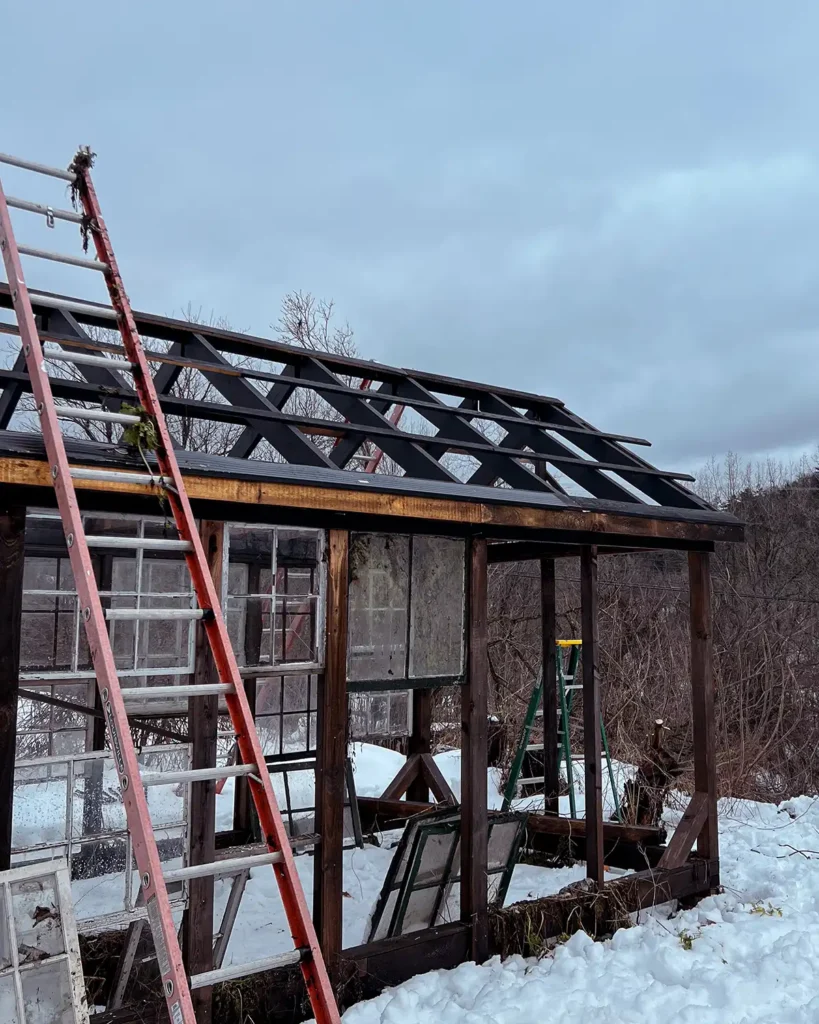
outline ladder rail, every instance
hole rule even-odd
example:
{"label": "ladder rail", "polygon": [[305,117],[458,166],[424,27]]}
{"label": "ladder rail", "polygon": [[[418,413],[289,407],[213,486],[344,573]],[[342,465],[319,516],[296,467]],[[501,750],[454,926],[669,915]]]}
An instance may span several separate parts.
{"label": "ladder rail", "polygon": [[67,539],[69,559],[72,569],[112,747],[144,896],[154,934],[164,993],[172,1019],[195,1022],[194,1013],[157,847],[146,835],[152,828],[145,790],[138,784],[140,773],[136,752],[130,738],[130,726],[118,682],[118,676],[83,526],[82,519],[62,436],[49,380],[43,368],[43,354],[3,188],[0,181],[0,245],[33,392],[40,420],[57,502]]}
{"label": "ladder rail", "polygon": [[261,825],[263,838],[270,852],[281,852],[281,860],[273,865],[290,930],[296,947],[308,950],[302,961],[302,971],[318,1024],[335,1024],[340,1020],[331,983],[322,957],[313,923],[297,873],[293,854],[277,802],[235,656],[231,646],[215,585],[207,566],[206,558],[163,413],[110,240],[90,174],[91,155],[80,151],[72,166],[77,178],[75,182],[99,261],[107,266],[105,278],[128,357],[134,365],[133,372],[135,387],[144,411],[155,425],[159,441],[156,452],[160,473],[172,481],[167,496],[180,537],[191,542],[192,550],[185,554],[199,605],[207,614],[203,621],[219,678],[222,682],[234,684],[234,692],[226,696],[227,707],[237,732],[237,743],[243,764],[254,764],[258,768],[257,779],[249,778],[249,786]]}

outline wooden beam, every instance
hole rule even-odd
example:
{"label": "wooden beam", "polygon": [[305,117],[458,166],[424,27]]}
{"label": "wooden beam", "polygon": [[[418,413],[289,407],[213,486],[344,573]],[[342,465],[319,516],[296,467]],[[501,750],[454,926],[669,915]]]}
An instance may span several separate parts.
{"label": "wooden beam", "polygon": [[[183,957],[189,976],[213,970],[214,898],[214,877],[190,879],[188,886],[188,906],[183,916]],[[213,780],[192,783],[189,816],[189,864],[212,863],[215,858],[216,784]],[[218,696],[189,698],[189,731],[194,769],[215,767],[217,754]],[[217,592],[221,593],[225,528],[223,523],[204,521],[200,527],[200,534]],[[196,642],[193,681],[197,684],[219,682],[209,643],[204,628],[198,628]],[[192,991],[197,1023],[212,1024],[212,987]]]}
{"label": "wooden beam", "polygon": [[471,926],[471,958],[480,963],[488,958],[487,878],[487,849],[488,827],[487,796],[488,726],[487,547],[485,538],[473,538],[467,547],[468,607],[466,683],[461,690],[462,729],[461,738],[461,920]]}
{"label": "wooden beam", "polygon": [[[590,500],[588,507],[548,508],[430,497],[412,494],[318,486],[310,483],[230,479],[184,472],[186,490],[191,500],[266,506],[419,519],[471,526],[523,529],[564,530],[578,535],[578,541],[591,534],[663,538],[670,548],[681,541],[743,541],[744,525],[722,521],[717,513],[689,511],[685,521],[661,514],[663,510],[650,506],[635,506],[632,516],[595,510]],[[40,487],[48,497],[53,491],[47,463],[39,459],[11,456],[0,458],[0,483],[20,487]],[[145,496],[145,486],[123,482],[76,480],[77,490]]]}
{"label": "wooden beam", "polygon": [[[432,698],[432,691],[428,688],[420,688],[413,691],[412,718],[412,732],[409,739],[408,750],[409,756],[427,754],[431,754]],[[429,798],[429,789],[422,776],[413,780],[406,793],[407,799],[418,802],[427,802]]]}
{"label": "wooden beam", "polygon": [[316,826],[321,838],[315,860],[313,916],[322,952],[331,972],[336,971],[342,946],[343,847],[347,711],[347,660],[349,561],[349,531],[332,529],[328,533],[327,605],[325,669],[319,688],[319,719],[316,776]]}
{"label": "wooden beam", "polygon": [[601,736],[601,699],[598,672],[598,630],[597,549],[593,546],[583,546],[581,556],[581,603],[583,703],[585,781],[585,810],[587,826],[586,843],[587,877],[602,886],[604,879],[603,824]]}
{"label": "wooden beam", "polygon": [[24,545],[26,509],[12,506],[0,506],[0,870],[7,870],[11,867],[12,821],[14,790],[14,773],[17,732],[17,713],[24,561]]}
{"label": "wooden beam", "polygon": [[[490,565],[550,558],[580,557],[580,541],[575,543],[534,541],[506,541],[491,543],[488,548],[488,561]],[[626,546],[598,546],[598,556],[611,555],[641,554],[663,549],[663,542],[645,537],[638,547],[632,541]],[[687,550],[695,546],[697,550],[714,551],[714,542],[678,541],[677,548]]]}
{"label": "wooden beam", "polygon": [[556,602],[556,580],[554,558],[542,558],[540,562],[541,586],[541,663],[543,667],[542,690],[543,718],[544,812],[557,814],[559,810],[559,778],[557,693]]}
{"label": "wooden beam", "polygon": [[676,868],[682,866],[686,861],[696,839],[707,819],[708,813],[708,797],[706,793],[695,792],[669,844],[658,865],[661,868]]}
{"label": "wooden beam", "polygon": [[[527,830],[531,833],[543,834],[582,839],[587,835],[587,820],[561,817],[555,815],[529,814],[527,820]],[[616,822],[603,822],[603,836],[606,842],[622,841],[655,845],[661,841],[663,831],[660,827],[627,825]]]}
{"label": "wooden beam", "polygon": [[691,552],[689,556],[690,621],[692,693],[692,709],[695,773],[695,790],[707,796],[707,816],[697,841],[697,853],[702,857],[710,859],[718,858],[716,742],[714,693],[710,557],[707,553]]}

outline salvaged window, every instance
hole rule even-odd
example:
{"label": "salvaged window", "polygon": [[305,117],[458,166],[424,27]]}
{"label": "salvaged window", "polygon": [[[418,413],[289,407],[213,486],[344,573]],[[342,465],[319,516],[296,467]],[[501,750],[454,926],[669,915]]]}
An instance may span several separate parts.
{"label": "salvaged window", "polygon": [[[119,926],[145,913],[140,904],[141,889],[112,754],[101,751],[72,756],[41,758],[17,762],[15,766],[12,835],[12,865],[63,856],[70,864],[74,910],[82,931],[96,931]],[[166,866],[181,866],[187,846],[188,786],[167,785],[151,786],[146,792],[160,858]],[[191,764],[190,745],[160,745],[143,747],[137,756],[144,772],[189,770]],[[182,907],[185,894],[181,885],[168,890],[173,905]]]}
{"label": "salvaged window", "polygon": [[268,526],[229,524],[225,532],[226,571],[224,578],[223,605],[236,656],[246,680],[255,680],[255,706],[257,726],[265,754],[281,757],[316,750],[318,672],[323,662],[323,596],[324,580],[323,535],[320,531]]}
{"label": "salvaged window", "polygon": [[89,1020],[76,925],[74,921],[68,871],[64,863],[28,865],[5,872],[0,877],[0,1020],[8,1024],[86,1024]]}
{"label": "salvaged window", "polygon": [[[406,934],[458,919],[460,911],[460,811],[447,808],[409,820],[395,852],[370,922],[368,942]],[[487,896],[490,904],[503,905],[524,832],[526,815],[514,812],[492,812],[488,820]]]}
{"label": "salvaged window", "polygon": [[440,685],[462,682],[464,669],[465,550],[464,540],[420,535],[352,534],[350,562],[348,663],[351,737],[361,740],[407,735],[411,729],[411,688],[415,686]]}
{"label": "salvaged window", "polygon": [[463,678],[465,584],[465,545],[464,540],[440,537],[369,534],[354,534],[351,539],[349,606],[349,656],[348,677],[351,684],[369,684],[352,688],[374,690],[380,683],[384,689],[401,687],[407,680],[439,684],[458,682]]}
{"label": "salvaged window", "polygon": [[[94,703],[95,680],[61,522],[53,513],[32,513],[27,518],[21,633],[21,686],[42,696],[85,705]],[[91,557],[103,608],[188,608],[195,602],[191,582],[182,553],[122,548],[123,538],[176,538],[175,527],[158,518],[115,516],[83,518],[87,533],[109,538],[112,545],[92,548]],[[193,672],[195,624],[192,620],[116,620],[108,626],[119,676],[131,686],[168,684]],[[79,752],[85,750],[88,722],[83,714],[21,695],[18,717],[18,756],[30,757]]]}

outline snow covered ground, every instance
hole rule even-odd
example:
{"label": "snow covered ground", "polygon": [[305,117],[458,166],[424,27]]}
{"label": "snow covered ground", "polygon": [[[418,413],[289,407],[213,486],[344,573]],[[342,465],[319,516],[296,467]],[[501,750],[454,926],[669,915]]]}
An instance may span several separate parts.
{"label": "snow covered ground", "polygon": [[[704,900],[693,910],[674,914],[669,906],[643,912],[636,926],[618,931],[611,940],[596,943],[580,932],[541,960],[495,959],[485,965],[465,964],[453,970],[428,973],[346,1011],[344,1024],[538,1024],[547,1018],[557,1024],[648,1024],[815,1024],[819,1019],[819,799],[803,797],[778,806],[746,802],[720,802],[721,871],[725,893]],[[679,820],[680,811],[668,813],[669,821]]]}

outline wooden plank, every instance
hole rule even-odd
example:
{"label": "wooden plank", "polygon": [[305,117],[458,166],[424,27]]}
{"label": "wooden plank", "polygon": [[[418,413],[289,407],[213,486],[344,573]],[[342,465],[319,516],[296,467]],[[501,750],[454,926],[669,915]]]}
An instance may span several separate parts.
{"label": "wooden plank", "polygon": [[707,553],[691,552],[689,556],[690,619],[693,730],[695,773],[695,791],[706,794],[708,803],[706,820],[697,840],[697,854],[708,859],[718,858],[716,739],[715,723],[710,558]]}
{"label": "wooden plank", "polygon": [[128,927],[123,948],[118,960],[111,987],[111,992],[106,1009],[111,1010],[117,1009],[122,1006],[145,923],[145,919],[139,919],[131,922]]}
{"label": "wooden plank", "polygon": [[488,717],[487,546],[485,538],[475,538],[470,541],[467,551],[468,596],[467,661],[466,682],[461,691],[462,730],[461,743],[461,920],[471,925],[471,958],[480,963],[488,958],[487,876],[487,839],[488,835],[487,804]]}
{"label": "wooden plank", "polygon": [[349,534],[347,530],[328,530],[327,606],[325,670],[319,690],[319,716],[316,779],[316,810],[317,830],[321,836],[314,872],[314,901],[313,914],[322,952],[331,972],[336,971],[342,947],[343,848],[347,712],[347,653],[349,565]]}
{"label": "wooden plank", "polygon": [[[413,690],[412,731],[409,739],[408,754],[428,754],[432,752],[431,739],[432,715],[432,692],[428,687]],[[418,777],[411,784],[406,792],[407,798],[412,801],[425,802],[429,801],[429,788],[422,777]]]}
{"label": "wooden plank", "polygon": [[[213,969],[217,969],[222,967],[226,951],[229,944],[233,929],[247,882],[250,876],[250,871],[244,871],[234,876],[217,937],[213,949]],[[266,843],[261,850],[267,850]]]}
{"label": "wooden plank", "polygon": [[[413,494],[347,490],[338,487],[265,480],[240,480],[185,472],[186,491],[192,501],[208,501],[247,505],[261,505],[375,516],[389,516],[485,527],[561,530],[577,534],[579,540],[592,534],[663,538],[671,548],[678,541],[743,541],[743,524],[720,521],[716,513],[696,512],[696,518],[663,518],[655,507],[635,506],[631,515],[594,510],[591,501],[588,508],[543,508],[421,496]],[[22,487],[41,487],[48,496],[52,490],[48,465],[40,459],[11,456],[0,458],[0,483]],[[134,483],[77,480],[77,490],[93,490],[103,493],[145,495],[145,488]]]}
{"label": "wooden plank", "polygon": [[[527,831],[534,833],[585,839],[587,834],[586,820],[539,814],[529,814],[527,820]],[[626,825],[615,822],[603,822],[603,837],[607,842],[622,841],[655,845],[661,841],[663,830],[657,827]]]}
{"label": "wooden plank", "polygon": [[542,558],[540,562],[541,596],[541,663],[543,667],[542,705],[543,716],[544,812],[557,814],[559,810],[559,755],[558,746],[556,616],[556,580],[554,558]]}
{"label": "wooden plank", "polygon": [[[183,956],[186,969],[189,976],[213,970],[214,898],[214,877],[190,879],[188,883],[188,906],[183,916]],[[192,783],[189,810],[189,864],[194,865],[213,862],[215,854],[216,784],[212,781]],[[189,698],[189,730],[193,769],[215,767],[217,751],[218,696]],[[200,524],[200,534],[217,593],[221,593],[225,529],[223,523],[205,521]],[[204,684],[219,681],[205,630],[197,629],[193,683]],[[198,1024],[209,1024],[212,1020],[212,987],[191,992]]]}
{"label": "wooden plank", "polygon": [[451,923],[413,933],[345,949],[344,959],[355,964],[366,983],[370,979],[378,984],[378,988],[365,987],[366,996],[374,995],[386,985],[396,985],[414,976],[438,969],[449,969],[470,958],[470,929],[462,923]]}
{"label": "wooden plank", "polygon": [[431,754],[421,754],[420,758],[422,773],[430,790],[435,797],[438,803],[457,806],[458,802],[451,788],[438,767]]}
{"label": "wooden plank", "polygon": [[418,778],[422,776],[421,754],[409,756],[396,775],[381,794],[381,799],[388,802],[398,801],[406,794],[411,784]]}
{"label": "wooden plank", "polygon": [[24,568],[25,508],[5,505],[0,507],[0,870],[7,870],[11,867],[12,819],[14,792],[14,771],[16,750],[21,624]]}
{"label": "wooden plank", "polygon": [[587,877],[602,886],[604,879],[603,822],[601,736],[601,698],[598,671],[598,630],[597,549],[593,546],[583,546],[581,553],[581,615],[584,743],[585,785],[585,811],[587,824],[586,849]]}
{"label": "wooden plank", "polygon": [[658,865],[661,868],[677,868],[684,864],[708,816],[708,794],[695,792],[691,799],[681,820],[669,844]]}

